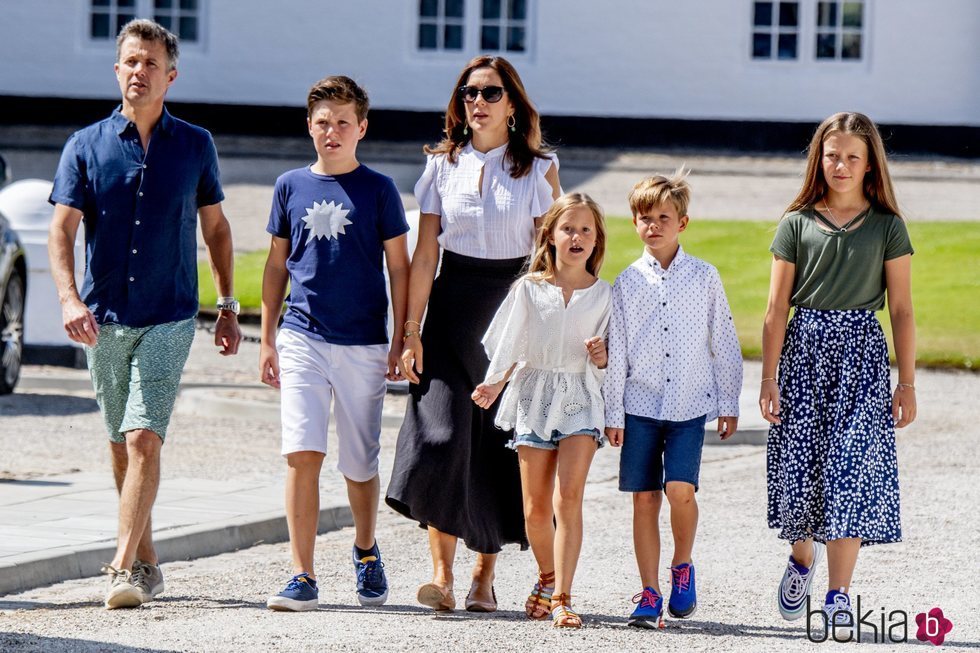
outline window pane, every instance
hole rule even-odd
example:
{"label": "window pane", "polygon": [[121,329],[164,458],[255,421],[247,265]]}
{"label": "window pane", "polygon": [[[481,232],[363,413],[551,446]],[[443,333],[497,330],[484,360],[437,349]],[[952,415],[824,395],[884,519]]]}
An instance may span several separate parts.
{"label": "window pane", "polygon": [[507,33],[507,50],[511,52],[523,52],[526,50],[525,43],[525,27],[513,26],[508,28]]}
{"label": "window pane", "polygon": [[116,28],[115,33],[118,34],[121,30],[124,25],[135,18],[134,14],[121,13],[117,15],[116,24]]}
{"label": "window pane", "polygon": [[483,0],[482,15],[483,19],[496,19],[500,17],[501,13],[501,0]]}
{"label": "window pane", "polygon": [[445,0],[445,16],[448,17],[463,18],[463,0]]}
{"label": "window pane", "polygon": [[848,27],[855,27],[859,28],[862,26],[863,18],[863,7],[862,3],[856,2],[845,2],[843,6],[843,26]]}
{"label": "window pane", "polygon": [[444,29],[444,49],[451,50],[461,50],[463,46],[462,27],[461,25],[446,25]]}
{"label": "window pane", "polygon": [[435,24],[419,24],[419,36],[418,45],[419,49],[437,49],[437,29]]}
{"label": "window pane", "polygon": [[179,20],[179,37],[181,40],[195,42],[198,40],[198,21],[196,16],[181,16]]}
{"label": "window pane", "polygon": [[756,26],[772,26],[772,2],[754,2],[754,19],[753,24]]}
{"label": "window pane", "polygon": [[816,53],[816,57],[819,59],[833,59],[836,55],[836,34],[833,33],[817,34]]}
{"label": "window pane", "polygon": [[109,5],[109,0],[92,0],[92,6],[95,7],[108,7]]}
{"label": "window pane", "polygon": [[797,59],[797,34],[779,34],[778,39],[778,59]]}
{"label": "window pane", "polygon": [[117,0],[118,8],[133,8],[135,4],[135,0]]}
{"label": "window pane", "polygon": [[90,33],[92,38],[99,39],[110,37],[110,30],[109,28],[110,22],[108,14],[93,14],[91,17],[91,29]]}
{"label": "window pane", "polygon": [[783,27],[794,27],[798,25],[798,2],[781,2],[779,6],[779,25]]}
{"label": "window pane", "polygon": [[436,17],[438,14],[438,0],[420,0],[419,11],[419,15],[423,17]]}
{"label": "window pane", "polygon": [[481,32],[481,50],[493,51],[500,50],[500,26],[483,26]]}
{"label": "window pane", "polygon": [[755,33],[753,36],[753,58],[771,58],[771,35],[767,33]]}
{"label": "window pane", "polygon": [[173,30],[172,23],[172,16],[169,14],[154,14],[154,20],[160,24],[160,25],[169,30]]}
{"label": "window pane", "polygon": [[180,0],[180,9],[184,11],[196,11],[198,7],[198,3],[197,0]]}
{"label": "window pane", "polygon": [[527,15],[527,5],[526,0],[508,0],[508,18],[516,20],[525,20]]}
{"label": "window pane", "polygon": [[172,0],[154,0],[154,9],[170,9],[172,6]]}
{"label": "window pane", "polygon": [[821,27],[836,27],[837,23],[837,2],[818,2],[817,19],[817,25]]}
{"label": "window pane", "polygon": [[842,37],[842,59],[861,59],[861,34],[844,34]]}

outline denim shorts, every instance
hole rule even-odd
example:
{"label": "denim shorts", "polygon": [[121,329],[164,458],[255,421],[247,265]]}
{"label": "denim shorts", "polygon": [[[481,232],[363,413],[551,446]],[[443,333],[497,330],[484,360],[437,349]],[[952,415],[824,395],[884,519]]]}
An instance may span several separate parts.
{"label": "denim shorts", "polygon": [[572,436],[581,435],[588,435],[593,437],[597,443],[597,448],[601,448],[604,443],[604,438],[598,429],[585,429],[572,433],[562,433],[556,430],[552,432],[551,440],[545,440],[541,438],[533,432],[525,434],[515,434],[513,438],[508,442],[506,446],[516,451],[518,446],[528,446],[534,448],[549,450],[557,450],[560,441]]}
{"label": "denim shorts", "polygon": [[620,475],[619,490],[626,492],[662,491],[667,482],[676,481],[686,482],[698,488],[700,466],[706,416],[683,421],[659,420],[626,414],[624,436],[620,461]]}

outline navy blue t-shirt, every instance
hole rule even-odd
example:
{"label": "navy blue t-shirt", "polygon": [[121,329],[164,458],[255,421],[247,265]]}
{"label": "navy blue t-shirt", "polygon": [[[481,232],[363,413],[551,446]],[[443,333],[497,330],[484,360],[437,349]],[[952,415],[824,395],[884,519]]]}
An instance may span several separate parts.
{"label": "navy blue t-shirt", "polygon": [[276,237],[289,239],[292,247],[286,263],[291,285],[282,326],[329,343],[343,345],[372,345],[388,343],[386,324],[388,304],[383,269],[383,242],[409,231],[398,190],[390,178],[361,165],[352,172],[333,176],[316,174],[308,167],[288,171],[277,179],[267,231]]}

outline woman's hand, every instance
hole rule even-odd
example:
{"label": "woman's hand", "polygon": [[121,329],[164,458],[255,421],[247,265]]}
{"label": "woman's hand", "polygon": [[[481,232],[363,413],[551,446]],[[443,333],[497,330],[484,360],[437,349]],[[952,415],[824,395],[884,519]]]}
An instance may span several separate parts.
{"label": "woman's hand", "polygon": [[400,359],[401,361],[401,372],[410,383],[418,384],[419,380],[418,373],[423,373],[423,348],[418,334],[411,334],[404,340]]}
{"label": "woman's hand", "polygon": [[607,365],[608,359],[606,345],[604,339],[599,336],[595,336],[585,341],[586,348],[591,361],[600,369],[604,369]]}
{"label": "woman's hand", "polygon": [[495,384],[479,384],[470,396],[476,405],[484,409],[489,409],[500,394],[506,382],[507,381],[503,380]]}
{"label": "woman's hand", "polygon": [[917,400],[916,402],[915,387],[905,384],[899,384],[894,393],[892,405],[893,415],[896,428],[902,428],[912,423],[916,416]]}
{"label": "woman's hand", "polygon": [[774,424],[781,424],[779,416],[780,412],[779,393],[778,383],[772,378],[763,381],[761,386],[759,402],[762,416],[767,422]]}

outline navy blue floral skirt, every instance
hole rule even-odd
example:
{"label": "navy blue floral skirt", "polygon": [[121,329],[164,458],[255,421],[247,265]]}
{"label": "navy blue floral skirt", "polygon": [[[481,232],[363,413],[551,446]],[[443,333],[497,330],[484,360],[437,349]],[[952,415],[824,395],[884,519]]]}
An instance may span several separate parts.
{"label": "navy blue floral skirt", "polygon": [[779,537],[793,542],[811,537],[820,542],[844,538],[862,537],[862,546],[901,541],[900,505],[894,423],[891,411],[890,377],[887,344],[881,327],[872,310],[816,310],[797,307],[789,324],[778,368],[782,424],[770,426],[767,450],[768,526],[780,529]]}

